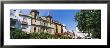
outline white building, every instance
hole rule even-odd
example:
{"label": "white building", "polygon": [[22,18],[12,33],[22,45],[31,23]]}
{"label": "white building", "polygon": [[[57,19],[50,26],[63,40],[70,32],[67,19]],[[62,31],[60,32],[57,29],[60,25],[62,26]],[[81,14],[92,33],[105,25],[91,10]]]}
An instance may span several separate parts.
{"label": "white building", "polygon": [[80,31],[79,30],[76,26],[76,31],[74,31],[75,35],[75,38],[81,37],[83,39],[89,34],[87,33],[83,33]]}
{"label": "white building", "polygon": [[67,32],[68,31],[65,24],[63,24],[63,32]]}
{"label": "white building", "polygon": [[[22,29],[22,31],[30,33],[28,32],[31,32],[31,16],[23,15],[21,14],[21,10],[11,10],[13,11],[13,15],[10,16],[11,21],[10,19],[11,22],[11,26],[15,27],[16,28]],[[15,22],[12,21],[16,20],[15,21]],[[13,26],[14,25],[16,26]]]}

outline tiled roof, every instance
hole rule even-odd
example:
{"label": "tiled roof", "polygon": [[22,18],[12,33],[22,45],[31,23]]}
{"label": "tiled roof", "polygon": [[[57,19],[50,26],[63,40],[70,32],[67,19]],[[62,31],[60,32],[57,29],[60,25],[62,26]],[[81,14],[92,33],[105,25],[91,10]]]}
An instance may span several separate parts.
{"label": "tiled roof", "polygon": [[39,13],[39,11],[34,9],[32,9],[31,12],[34,12]]}

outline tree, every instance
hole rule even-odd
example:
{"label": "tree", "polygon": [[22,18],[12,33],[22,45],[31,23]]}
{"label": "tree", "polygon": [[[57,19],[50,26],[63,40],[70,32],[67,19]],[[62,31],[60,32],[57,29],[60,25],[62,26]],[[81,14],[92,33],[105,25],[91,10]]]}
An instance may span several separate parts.
{"label": "tree", "polygon": [[101,10],[81,10],[80,12],[76,13],[75,19],[78,23],[77,27],[78,27],[80,31],[83,31],[88,33],[90,37],[90,33],[91,33],[93,38],[101,38]]}
{"label": "tree", "polygon": [[28,39],[29,37],[30,36],[26,34],[28,33],[23,32],[19,29],[12,29],[11,27],[10,32],[10,38],[13,39]]}
{"label": "tree", "polygon": [[64,36],[60,36],[52,34],[41,32],[34,32],[27,34],[27,33],[22,31],[19,29],[14,29],[16,28],[12,29],[11,27],[10,31],[10,35],[11,39],[59,39],[57,38],[64,39],[73,39],[70,37]]}

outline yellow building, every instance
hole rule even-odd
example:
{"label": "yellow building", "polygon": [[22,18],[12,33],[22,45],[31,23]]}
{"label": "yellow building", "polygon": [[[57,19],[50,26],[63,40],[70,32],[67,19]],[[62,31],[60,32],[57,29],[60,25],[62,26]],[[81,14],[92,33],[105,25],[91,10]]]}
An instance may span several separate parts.
{"label": "yellow building", "polygon": [[51,18],[53,17],[49,15],[47,16],[41,16],[40,18],[39,13],[39,11],[35,10],[31,10],[30,15],[28,15],[32,17],[31,20],[31,32],[44,32],[52,34],[59,33],[63,33],[63,25],[57,21],[56,21]]}
{"label": "yellow building", "polygon": [[[39,16],[39,11],[36,10],[31,10],[31,11],[29,15],[23,15],[23,14],[20,14],[19,13],[15,15],[10,17],[10,21],[12,22],[10,23],[11,24],[10,27],[15,28],[16,23],[18,25],[19,24],[19,26],[16,27],[20,28],[23,31],[28,33],[32,33],[32,32],[45,32],[45,33],[50,33],[50,34],[65,35],[65,36],[70,36],[70,37],[73,36],[73,33],[67,31],[66,26],[64,26],[64,25],[57,21],[52,19],[52,16],[51,15],[48,15],[48,16]],[[17,17],[16,19],[15,17]],[[19,12],[19,9],[18,12]],[[19,20],[17,21],[17,20]],[[17,22],[17,23],[16,22]],[[14,23],[14,24],[13,24]]]}

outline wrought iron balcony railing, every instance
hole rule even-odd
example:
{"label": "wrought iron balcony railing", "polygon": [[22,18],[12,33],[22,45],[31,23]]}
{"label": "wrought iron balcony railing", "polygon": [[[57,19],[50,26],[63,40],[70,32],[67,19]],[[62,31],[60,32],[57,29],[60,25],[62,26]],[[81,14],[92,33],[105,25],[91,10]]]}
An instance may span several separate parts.
{"label": "wrought iron balcony railing", "polygon": [[28,23],[29,22],[23,21],[22,20],[22,25],[27,25]]}

